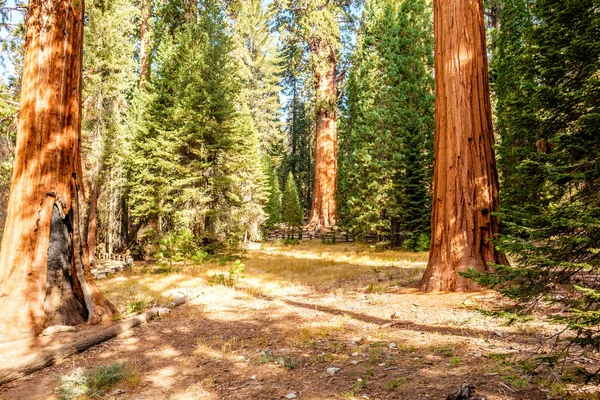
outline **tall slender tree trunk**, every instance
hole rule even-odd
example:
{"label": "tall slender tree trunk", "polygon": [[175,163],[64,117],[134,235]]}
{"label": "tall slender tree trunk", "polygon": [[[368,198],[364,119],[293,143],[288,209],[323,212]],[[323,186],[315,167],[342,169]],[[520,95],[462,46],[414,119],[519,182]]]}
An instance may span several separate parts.
{"label": "tall slender tree trunk", "polygon": [[83,188],[80,149],[81,119],[81,91],[84,0],[30,0],[26,27],[26,37],[21,102],[16,153],[8,209],[8,217],[0,257],[0,340],[10,340],[26,334],[38,334],[46,325],[63,324],[76,324],[86,320],[93,323],[110,318],[116,310],[97,289],[91,274],[87,255],[81,245],[82,239],[79,227],[79,189]]}
{"label": "tall slender tree trunk", "polygon": [[337,174],[337,153],[338,149],[337,120],[338,116],[337,105],[337,91],[336,58],[334,51],[325,41],[316,39],[311,45],[311,50],[316,60],[315,72],[317,113],[316,130],[316,146],[314,184],[311,212],[309,216],[308,225],[312,227],[328,227],[335,224],[337,215],[336,196]]}
{"label": "tall slender tree trunk", "polygon": [[435,159],[431,247],[427,269],[420,284],[422,291],[469,291],[479,289],[475,283],[459,276],[458,272],[473,268],[478,271],[488,271],[494,269],[487,263],[507,263],[505,256],[494,249],[490,241],[499,230],[499,220],[491,214],[498,211],[498,196],[499,188],[495,157],[493,149],[493,135],[482,0],[434,0],[434,9],[436,102]]}
{"label": "tall slender tree trunk", "polygon": [[93,265],[95,261],[96,241],[97,225],[98,192],[99,182],[95,182],[90,189],[91,194],[90,195],[89,216],[87,226],[87,231],[85,236],[87,239],[87,246],[89,254],[90,261],[90,265]]}
{"label": "tall slender tree trunk", "polygon": [[150,56],[149,58],[150,44],[150,35],[151,33],[150,22],[152,15],[153,0],[141,0],[140,21],[140,59],[139,86],[144,88],[149,76]]}

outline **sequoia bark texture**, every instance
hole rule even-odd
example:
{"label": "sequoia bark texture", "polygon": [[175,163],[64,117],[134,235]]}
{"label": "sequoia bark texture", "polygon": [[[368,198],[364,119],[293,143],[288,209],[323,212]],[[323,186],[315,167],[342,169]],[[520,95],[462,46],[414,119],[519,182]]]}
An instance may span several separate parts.
{"label": "sequoia bark texture", "polygon": [[488,272],[494,268],[487,263],[507,263],[505,256],[494,249],[490,240],[499,232],[499,221],[492,213],[498,211],[498,198],[499,186],[493,144],[493,135],[484,24],[483,5],[481,0],[434,0],[435,65],[436,94],[435,159],[431,245],[427,269],[420,284],[423,291],[468,291],[477,290],[478,286],[470,280],[460,277],[457,273],[471,269]]}
{"label": "sequoia bark texture", "polygon": [[311,210],[308,221],[308,225],[316,228],[329,227],[335,224],[336,220],[337,151],[338,147],[337,122],[338,117],[337,106],[337,90],[336,59],[335,52],[327,42],[317,37],[311,44],[311,50],[317,62],[315,68],[316,94],[317,113],[316,118],[316,146],[314,188]]}
{"label": "sequoia bark texture", "polygon": [[145,87],[149,76],[150,56],[150,49],[151,29],[150,22],[152,15],[153,0],[141,0],[140,5],[140,47],[139,51],[140,61],[139,86],[143,88]]}
{"label": "sequoia bark texture", "polygon": [[79,226],[79,188],[83,188],[80,151],[82,54],[84,7],[84,0],[30,0],[27,17],[24,67],[16,152],[5,230],[0,257],[0,340],[10,340],[24,335],[40,333],[48,324],[75,324],[85,320],[94,323],[110,318],[115,309],[97,289],[90,271],[87,254],[83,251]]}

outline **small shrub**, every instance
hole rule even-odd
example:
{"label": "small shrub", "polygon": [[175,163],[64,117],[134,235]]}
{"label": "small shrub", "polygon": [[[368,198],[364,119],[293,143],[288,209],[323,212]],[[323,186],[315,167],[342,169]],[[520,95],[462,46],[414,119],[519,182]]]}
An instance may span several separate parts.
{"label": "small shrub", "polygon": [[386,387],[388,391],[392,391],[401,388],[406,382],[406,378],[402,377],[398,377],[389,381],[386,383]]}
{"label": "small shrub", "polygon": [[61,400],[70,400],[80,398],[84,396],[98,398],[105,395],[108,390],[121,380],[126,380],[130,383],[135,384],[139,383],[139,374],[134,370],[127,367],[125,363],[118,363],[105,366],[95,367],[87,372],[82,368],[75,368],[71,374],[59,377],[59,384],[56,390],[57,394]]}
{"label": "small shrub", "polygon": [[200,264],[204,262],[209,258],[209,254],[206,250],[199,249],[191,256],[191,260],[195,262]]}
{"label": "small shrub", "polygon": [[220,273],[213,275],[209,278],[209,284],[214,285],[222,285],[230,287],[234,286],[245,269],[245,265],[239,260],[234,261],[227,274]]}
{"label": "small shrub", "polygon": [[462,362],[461,358],[456,356],[453,356],[450,360],[450,365],[454,367],[458,367]]}
{"label": "small shrub", "polygon": [[509,375],[505,376],[502,376],[502,379],[506,382],[517,388],[524,388],[526,387],[528,382],[523,378],[517,375]]}
{"label": "small shrub", "polygon": [[418,236],[415,248],[416,251],[429,251],[430,247],[430,238],[429,234],[425,233],[422,233]]}
{"label": "small shrub", "polygon": [[141,313],[150,306],[150,301],[146,298],[138,297],[134,297],[127,300],[125,304],[125,314]]}

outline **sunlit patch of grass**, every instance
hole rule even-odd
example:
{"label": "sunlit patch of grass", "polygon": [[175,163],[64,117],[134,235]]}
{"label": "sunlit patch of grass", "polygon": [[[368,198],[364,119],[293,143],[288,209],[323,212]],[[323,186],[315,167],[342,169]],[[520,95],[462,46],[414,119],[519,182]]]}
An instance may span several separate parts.
{"label": "sunlit patch of grass", "polygon": [[403,387],[406,382],[406,378],[402,377],[398,377],[396,378],[391,380],[386,383],[386,387],[388,391],[393,391]]}
{"label": "sunlit patch of grass", "polygon": [[508,375],[502,376],[502,379],[506,382],[517,388],[524,388],[527,386],[528,382],[527,380],[517,375],[511,374],[512,375]]}
{"label": "sunlit patch of grass", "polygon": [[266,280],[281,279],[301,285],[320,287],[329,287],[333,284],[338,285],[348,281],[363,281],[365,286],[369,284],[368,280],[373,280],[373,268],[395,267],[396,272],[388,274],[395,278],[399,284],[411,283],[421,275],[426,266],[427,254],[395,251],[373,252],[365,245],[355,244],[333,245],[324,245],[313,242],[304,242],[291,248],[266,247],[262,250],[252,252],[250,258],[245,261],[249,275],[260,276]]}
{"label": "sunlit patch of grass", "polygon": [[138,386],[140,381],[139,372],[134,368],[130,368],[126,363],[117,363],[105,366],[99,366],[87,371],[81,368],[76,368],[70,375],[59,376],[59,384],[56,390],[57,394],[61,400],[67,400],[76,399],[84,397],[98,398],[103,396],[116,384],[120,381],[125,381],[131,386]]}

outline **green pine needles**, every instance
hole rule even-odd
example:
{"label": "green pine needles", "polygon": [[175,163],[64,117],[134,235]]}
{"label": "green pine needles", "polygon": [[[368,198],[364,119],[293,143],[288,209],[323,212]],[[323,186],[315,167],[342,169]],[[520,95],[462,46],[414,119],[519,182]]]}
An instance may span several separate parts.
{"label": "green pine needles", "polygon": [[354,63],[349,78],[343,123],[340,134],[340,155],[341,161],[339,185],[342,218],[348,230],[355,235],[376,234],[380,241],[389,242],[392,246],[424,251],[428,246],[428,236],[430,220],[430,188],[432,176],[432,160],[434,115],[433,74],[433,41],[430,4],[424,0],[373,0],[367,2],[359,37],[358,47],[353,59]]}
{"label": "green pine needles", "polygon": [[296,184],[291,171],[288,175],[281,201],[282,210],[281,214],[282,222],[286,224],[288,228],[295,228],[303,225],[303,211],[299,199]]}
{"label": "green pine needles", "polygon": [[513,266],[497,266],[496,273],[485,275],[468,273],[483,285],[496,288],[525,307],[533,306],[541,300],[561,304],[566,311],[554,315],[555,320],[566,324],[574,334],[570,341],[600,350],[600,313],[599,309],[600,291],[600,190],[600,17],[597,0],[506,0],[498,48],[498,120],[501,139],[499,151],[502,186],[502,215],[505,233],[498,246],[513,257]]}
{"label": "green pine needles", "polygon": [[[186,228],[193,232],[197,241],[216,240],[233,244],[243,239],[259,239],[261,226],[265,219],[264,206],[268,200],[267,181],[262,165],[261,146],[265,144],[259,137],[247,94],[243,89],[242,79],[241,64],[232,56],[235,46],[225,14],[225,10],[217,0],[200,1],[200,15],[181,25],[173,20],[173,29],[163,29],[156,52],[153,70],[145,89],[139,93],[138,124],[134,125],[132,149],[130,156],[130,177],[129,198],[133,222],[140,225],[149,224],[156,227],[160,233]],[[169,23],[168,14],[163,19],[164,24]]]}

